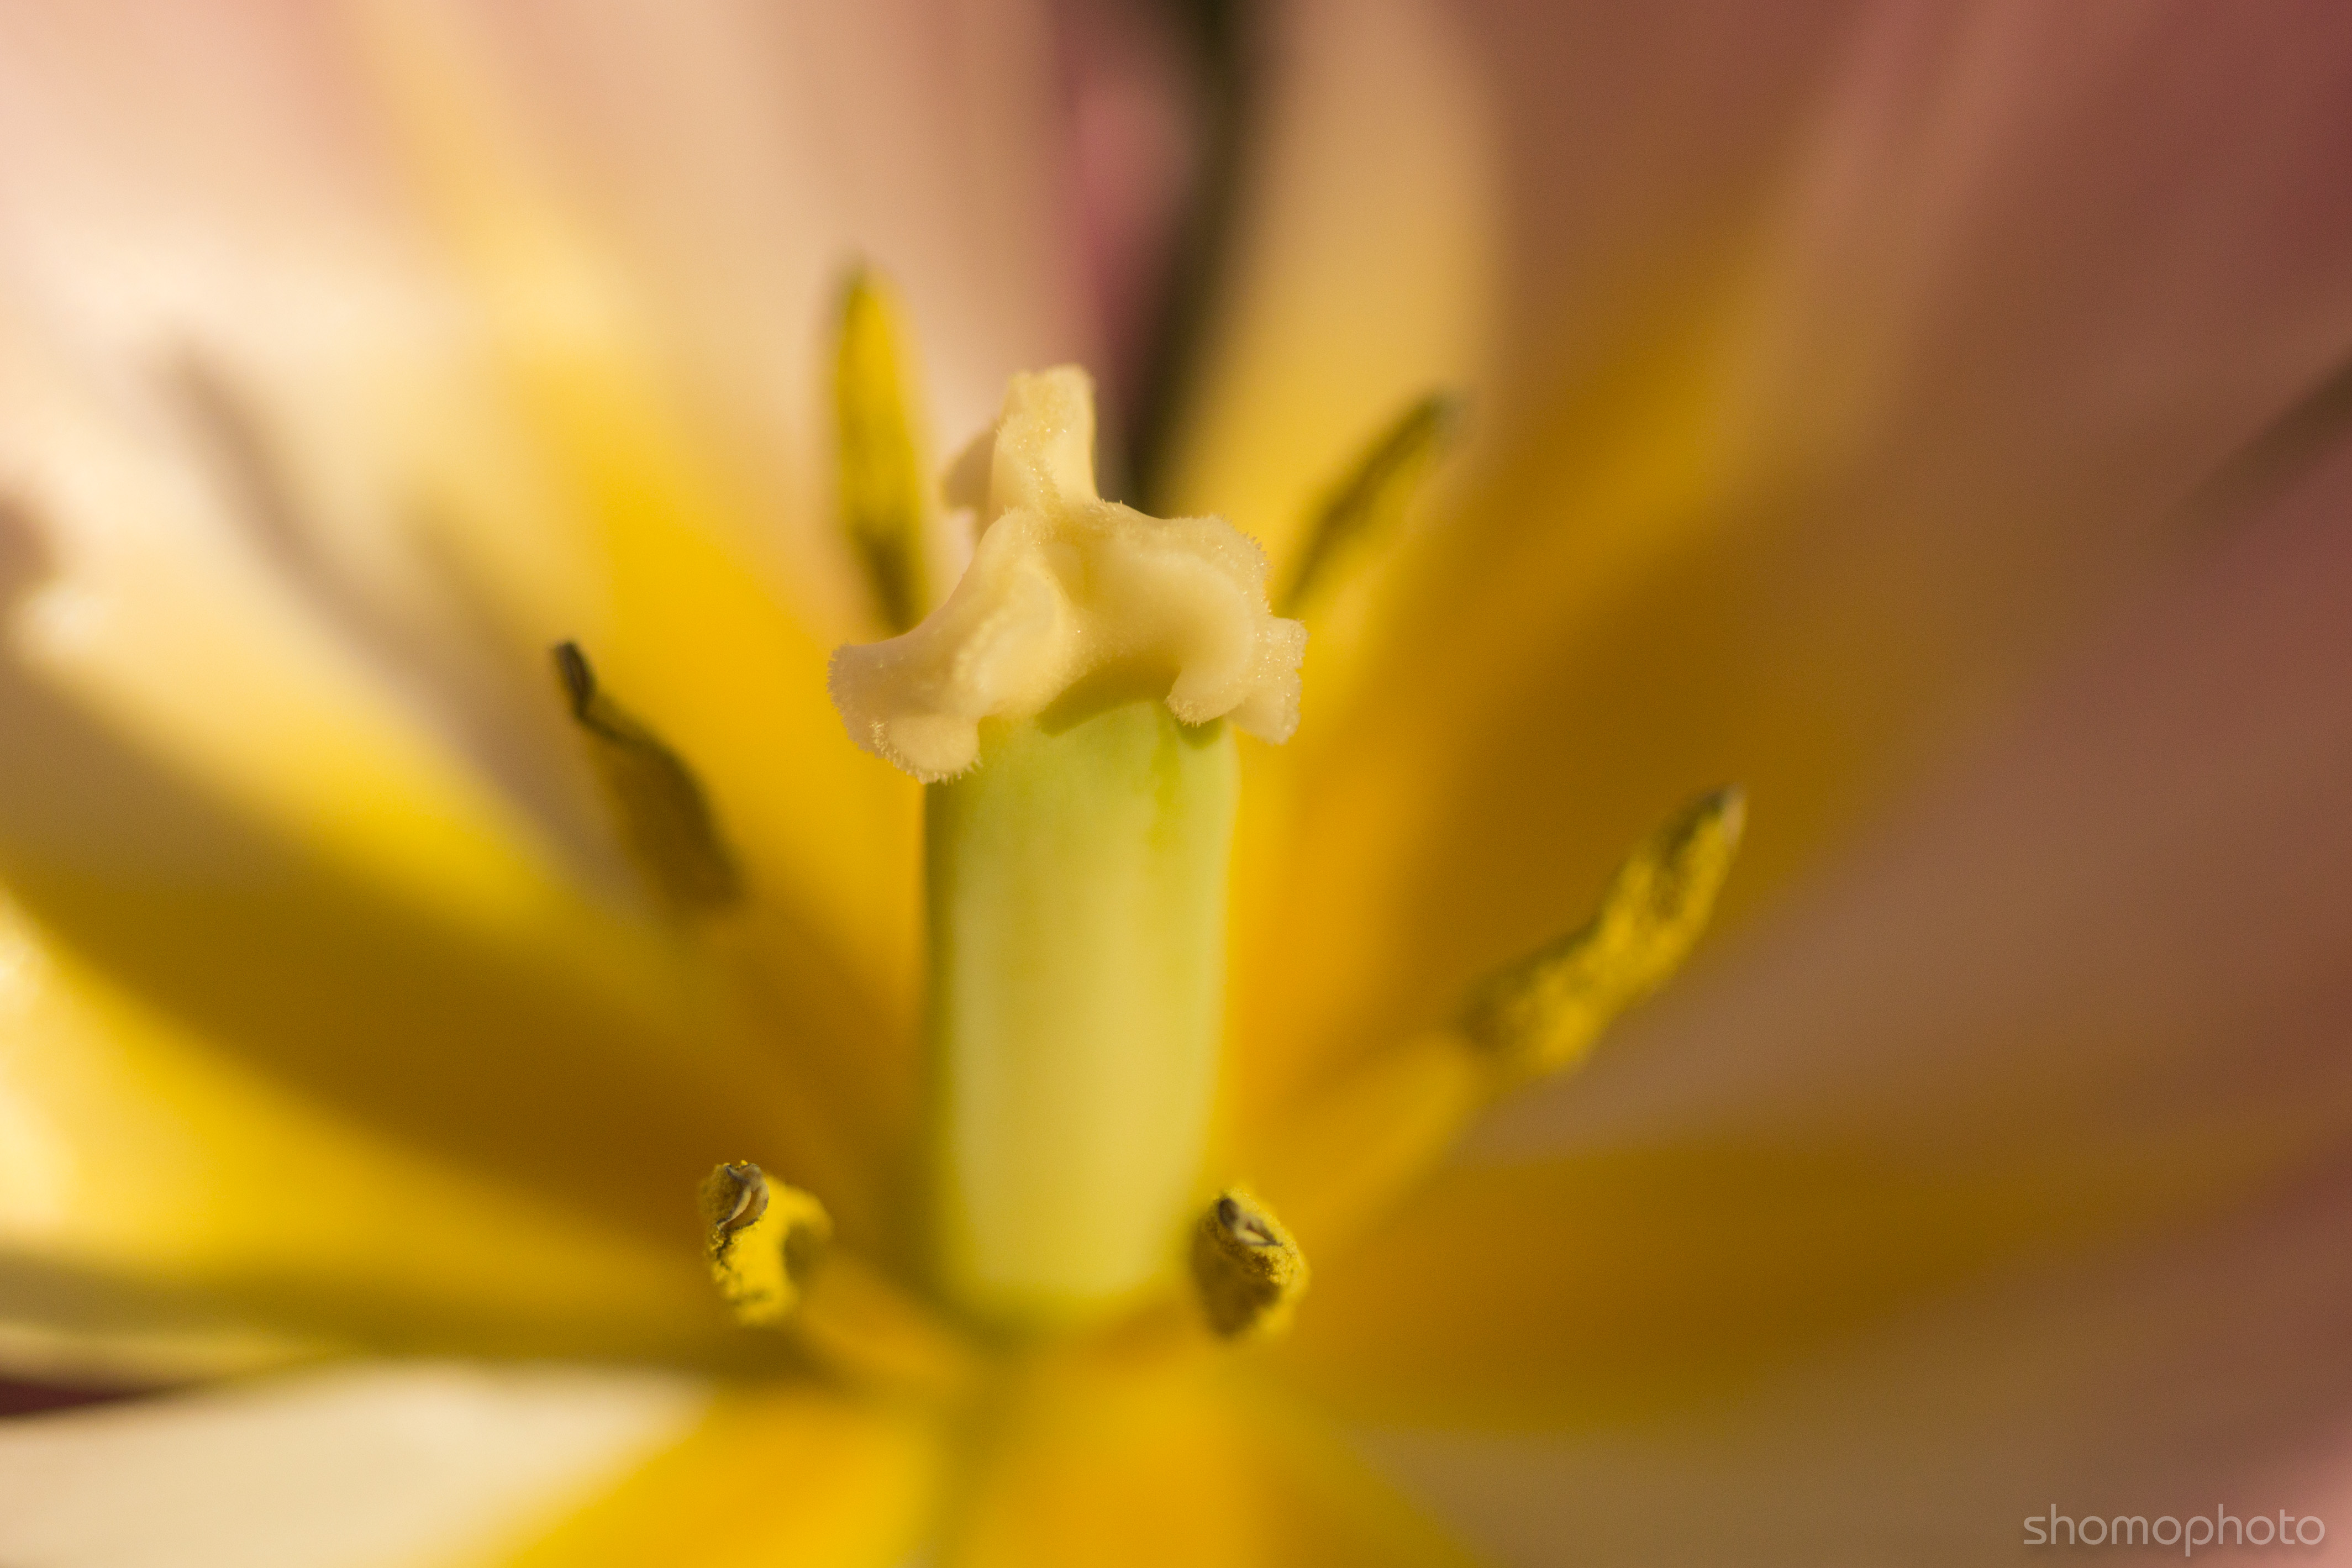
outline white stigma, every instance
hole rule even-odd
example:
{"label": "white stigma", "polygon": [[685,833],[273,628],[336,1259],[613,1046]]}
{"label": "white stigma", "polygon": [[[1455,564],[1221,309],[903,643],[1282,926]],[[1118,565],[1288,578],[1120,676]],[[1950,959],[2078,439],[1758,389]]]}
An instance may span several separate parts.
{"label": "white stigma", "polygon": [[1079,682],[1103,676],[1169,680],[1165,702],[1188,725],[1227,717],[1246,732],[1280,743],[1296,729],[1306,627],[1269,611],[1265,555],[1246,535],[1217,517],[1158,520],[1098,496],[1093,468],[1094,388],[1084,370],[1067,366],[1013,378],[997,426],[956,464],[949,500],[977,508],[980,531],[971,563],[947,599],[909,632],[882,643],[840,647],[832,657],[830,691],[856,742],[927,783],[959,774],[978,761],[981,720],[1034,718]]}

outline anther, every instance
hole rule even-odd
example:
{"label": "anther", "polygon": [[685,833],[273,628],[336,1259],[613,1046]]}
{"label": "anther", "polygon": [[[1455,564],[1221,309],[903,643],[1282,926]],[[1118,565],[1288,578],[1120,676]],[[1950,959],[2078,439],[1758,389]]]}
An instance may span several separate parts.
{"label": "anther", "polygon": [[759,1220],[768,1208],[769,1195],[764,1175],[758,1166],[746,1163],[731,1163],[719,1166],[718,1173],[736,1184],[735,1200],[726,1214],[712,1222],[714,1230],[723,1237]]}
{"label": "anther", "polygon": [[690,767],[649,727],[620,705],[603,688],[579,645],[566,640],[551,650],[557,676],[616,816],[624,842],[652,889],[667,905],[680,912],[709,912],[735,903],[743,892],[740,873],[721,837],[707,796]]}
{"label": "anther", "polygon": [[702,1184],[699,1195],[713,1279],[740,1322],[757,1327],[779,1323],[793,1314],[832,1237],[831,1219],[816,1198],[799,1189],[770,1181],[756,1163],[733,1162],[719,1165]]}
{"label": "anther", "polygon": [[895,634],[912,627],[930,605],[925,548],[932,510],[929,483],[907,385],[908,331],[887,284],[862,267],[854,272],[844,288],[834,370],[837,500],[845,531],[866,568],[879,616]]}
{"label": "anther", "polygon": [[1280,1241],[1257,1216],[1244,1209],[1234,1197],[1228,1195],[1220,1198],[1216,1206],[1217,1218],[1234,1238],[1244,1245],[1255,1247],[1276,1247]]}
{"label": "anther", "polygon": [[1227,1339],[1265,1336],[1286,1327],[1297,1300],[1308,1285],[1309,1270],[1304,1255],[1271,1210],[1244,1186],[1224,1192],[1202,1215],[1194,1230],[1190,1262],[1202,1310],[1213,1331]]}
{"label": "anther", "polygon": [[1462,401],[1452,394],[1433,393],[1415,402],[1365,448],[1319,508],[1296,566],[1277,602],[1280,615],[1297,616],[1328,583],[1339,562],[1360,544],[1393,531],[1421,492],[1460,424]]}
{"label": "anther", "polygon": [[1474,991],[1459,1019],[1459,1029],[1496,1061],[1507,1084],[1552,1073],[1577,1062],[1617,1016],[1654,991],[1679,968],[1701,935],[1737,851],[1744,823],[1744,798],[1738,790],[1726,787],[1694,801],[1637,846],[1616,872],[1593,919],[1586,926],[1506,967]]}

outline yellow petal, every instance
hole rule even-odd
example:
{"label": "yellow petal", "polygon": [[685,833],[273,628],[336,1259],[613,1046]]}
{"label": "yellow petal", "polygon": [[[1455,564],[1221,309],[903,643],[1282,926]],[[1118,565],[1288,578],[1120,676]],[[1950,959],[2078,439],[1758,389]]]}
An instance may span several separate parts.
{"label": "yellow petal", "polygon": [[722,1568],[770,1563],[812,1568],[895,1568],[919,1545],[935,1505],[941,1456],[934,1435],[916,1417],[818,1391],[723,1394],[691,1434],[548,1534],[501,1561],[509,1568]]}
{"label": "yellow petal", "polygon": [[[562,1205],[600,1208],[614,1221],[673,1235],[662,1170],[706,1165],[709,1139],[755,1136],[783,1096],[776,1069],[728,1041],[692,1034],[697,977],[648,930],[599,908],[557,868],[543,839],[404,712],[391,693],[204,551],[196,530],[140,536],[153,550],[130,552],[89,531],[61,531],[66,572],[21,604],[17,657],[0,665],[0,702],[24,752],[0,788],[0,879],[50,936],[158,1012],[176,1016],[213,1049],[326,1101],[352,1121],[457,1158]],[[132,460],[111,471],[123,483],[152,471]]]}
{"label": "yellow petal", "polygon": [[1419,1194],[1357,1249],[1319,1266],[1317,1293],[1283,1352],[1320,1397],[1360,1419],[1553,1430],[1616,1426],[1717,1399],[1990,1273],[2049,1262],[2095,1238],[2147,1236],[2156,1225],[2217,1212],[2277,1158],[2266,1130],[2244,1126],[2200,1148],[2107,1145],[1989,1173],[1971,1163],[1925,1163],[1867,1147],[1689,1146],[1601,1153],[1534,1165],[1455,1169]]}
{"label": "yellow petal", "polygon": [[1951,1541],[1955,1562],[1993,1561],[2034,1540],[2020,1516],[2113,1519],[2227,1510],[2232,1520],[2278,1508],[2321,1519],[2301,1532],[2314,1542],[2332,1524],[2344,1495],[2341,1430],[2335,1421],[2346,1356],[2338,1326],[2351,1278],[2336,1240],[2347,1218],[2343,1167],[2333,1158],[2242,1208],[2148,1247],[2092,1250],[2018,1278],[1992,1280],[1870,1332],[1824,1343],[1785,1374],[1738,1382],[1691,1411],[1663,1413],[1632,1426],[1539,1433],[1383,1426],[1356,1430],[1357,1447],[1378,1469],[1506,1562],[1549,1563],[1567,1542],[1607,1563],[1735,1563],[1788,1568],[1833,1562],[1919,1562],[1927,1541]]}
{"label": "yellow petal", "polygon": [[[792,40],[744,34],[742,18],[611,16],[542,37],[530,18],[481,14],[458,22],[417,7],[370,6],[365,49],[428,221],[465,281],[513,422],[586,536],[590,577],[573,634],[704,779],[761,897],[785,910],[799,938],[773,955],[787,990],[840,997],[800,1022],[810,1045],[852,1063],[893,1057],[877,1040],[904,1040],[913,982],[916,795],[839,746],[824,690],[824,648],[865,620],[830,489],[833,419],[819,411],[831,303],[845,256],[874,254],[900,283],[938,374],[941,416],[958,435],[982,417],[1006,372],[1070,341],[1057,316],[1045,189],[1034,184],[1044,120],[995,101],[1025,81],[1034,38],[1010,13],[954,57],[975,80],[929,81],[925,56],[874,71],[866,54],[898,42],[861,14],[767,18]],[[869,179],[833,184],[786,158],[765,167],[742,143],[759,136],[880,165]],[[978,137],[950,129],[910,142],[908,128],[968,94],[1006,110]],[[763,79],[753,67],[775,58],[865,84],[839,102]],[[763,130],[709,140],[712,94]],[[953,195],[911,222],[896,208],[935,185]],[[610,101],[604,68],[622,70],[623,107]],[[652,236],[692,237],[703,252],[648,242]],[[778,189],[803,196],[802,208],[777,211]],[[974,395],[975,362],[993,383]]]}
{"label": "yellow petal", "polygon": [[942,1568],[1090,1568],[1108,1562],[1142,1568],[1232,1564],[1238,1568],[1465,1564],[1469,1558],[1349,1456],[1327,1431],[1278,1400],[1233,1381],[1213,1363],[1190,1358],[1138,1367],[1080,1360],[1040,1368],[1010,1397],[1002,1431],[981,1458],[961,1510],[950,1519]]}
{"label": "yellow petal", "polygon": [[[776,1070],[726,1042],[690,1036],[694,977],[653,933],[599,907],[560,873],[541,837],[414,722],[389,693],[197,548],[204,535],[163,531],[139,552],[68,531],[67,573],[21,604],[16,657],[0,662],[0,708],[23,751],[0,787],[0,879],[52,939],[157,1014],[173,1016],[213,1050],[331,1106],[350,1122],[442,1152],[562,1205],[601,1209],[611,1222],[673,1235],[674,1211],[647,1190],[667,1161],[705,1165],[710,1138],[757,1135],[769,1114],[748,1106],[782,1098]],[[128,461],[112,473],[125,482],[150,470]]]}
{"label": "yellow petal", "polygon": [[1328,1331],[1341,1384],[1499,1420],[1566,1423],[1727,1388],[1922,1303],[2094,1247],[2145,1247],[2336,1162],[2352,1114],[2342,1054],[2352,825],[2339,806],[2352,756],[2337,674],[2352,658],[2352,542],[2338,524],[2352,496],[2352,442],[2342,442],[2265,508],[2167,576],[1950,784],[1888,825],[1885,840],[1706,984],[1687,985],[1587,1076],[1501,1111],[1442,1182],[1354,1258],[1318,1258],[1318,1290],[1295,1343]]}
{"label": "yellow petal", "polygon": [[[0,73],[15,119],[6,154],[8,227],[31,238],[11,277],[0,386],[52,358],[75,367],[142,461],[208,443],[165,383],[191,357],[230,388],[273,458],[264,485],[232,454],[199,449],[173,483],[263,492],[265,519],[201,520],[124,490],[122,450],[91,450],[8,399],[0,450],[38,509],[100,517],[99,533],[185,535],[154,555],[152,576],[236,623],[211,571],[189,575],[181,545],[209,536],[324,626],[285,659],[298,672],[365,667],[572,840],[594,832],[569,739],[548,738],[544,647],[616,629],[607,671],[708,779],[769,895],[736,944],[761,965],[762,1028],[832,1076],[887,1101],[911,975],[912,795],[887,778],[866,794],[823,709],[821,650],[794,618],[840,602],[841,563],[810,548],[830,514],[814,445],[824,296],[853,249],[878,257],[906,285],[951,426],[984,417],[1010,369],[1082,352],[1053,242],[1043,145],[1051,116],[1023,106],[1045,66],[1029,17],[1002,6],[951,55],[893,51],[896,21],[865,14],[617,11],[562,20],[465,7],[341,7],[311,19],[237,6],[202,26],[104,5],[17,19]],[[167,615],[141,666],[182,708],[166,738],[239,781],[284,777],[284,753],[247,746],[236,709],[256,699],[257,671],[191,651],[220,632]],[[328,721],[316,739],[344,768],[310,812],[358,816],[411,791]],[[458,871],[362,822],[389,868],[455,906],[500,913],[478,866]],[[398,51],[352,18],[391,10],[423,41],[397,93]],[[440,114],[440,166],[403,133]],[[966,134],[909,135],[908,127],[967,112]],[[864,171],[837,181],[813,147]]]}
{"label": "yellow petal", "polygon": [[758,556],[759,522],[780,500],[689,422],[655,320],[613,251],[562,200],[551,170],[463,36],[409,9],[378,11],[369,41],[391,119],[403,135],[417,184],[481,310],[494,371],[535,454],[591,544],[592,601],[575,608],[590,624],[564,629],[592,652],[605,679],[699,772],[762,897],[798,914],[805,949],[775,955],[795,972],[845,972],[875,1036],[902,1032],[913,937],[917,793],[838,745],[824,686],[824,646],[793,616]]}
{"label": "yellow petal", "polygon": [[671,1247],[583,1216],[552,1194],[471,1176],[289,1089],[98,977],[0,906],[0,1270],[11,1282],[0,1317],[0,1351],[28,1371],[68,1377],[159,1376],[352,1345],[682,1355],[735,1352],[690,1246],[690,1213],[677,1214]]}
{"label": "yellow petal", "polygon": [[[712,1148],[761,1143],[790,1102],[772,1043],[758,1056],[706,1024],[712,977],[690,972],[662,940],[575,886],[548,826],[478,770],[429,688],[436,668],[400,666],[413,626],[370,619],[386,606],[350,591],[337,530],[277,539],[191,456],[172,410],[118,394],[106,374],[105,300],[60,303],[34,289],[0,310],[0,392],[12,488],[4,518],[12,645],[0,700],[22,761],[0,784],[0,877],[57,938],[162,1010],[187,1018],[205,1041],[391,1136],[407,1138],[564,1205],[588,1206],[665,1237],[675,1234],[677,1173],[707,1167]],[[383,374],[383,387],[337,364],[320,392],[362,425],[418,391],[414,354],[372,353],[422,319],[387,307],[380,258],[354,267],[343,308],[365,324],[353,331],[306,314],[344,258],[330,246],[284,289],[289,312]],[[415,500],[406,460],[415,422],[388,417],[373,470],[348,471],[348,437],[323,443],[328,468],[397,512]],[[195,217],[167,203],[156,255],[211,257],[251,215],[227,203]],[[479,514],[517,528],[557,515],[543,485],[501,488],[512,457],[464,496],[517,502]],[[497,747],[530,753],[560,714],[531,626],[531,702]],[[762,913],[746,927],[830,976],[803,922]],[[814,1035],[847,1009],[839,980],[810,991],[796,1016]],[[483,410],[479,391],[447,400],[454,422]],[[113,276],[90,245],[82,278]],[[533,559],[567,581],[562,552]]]}

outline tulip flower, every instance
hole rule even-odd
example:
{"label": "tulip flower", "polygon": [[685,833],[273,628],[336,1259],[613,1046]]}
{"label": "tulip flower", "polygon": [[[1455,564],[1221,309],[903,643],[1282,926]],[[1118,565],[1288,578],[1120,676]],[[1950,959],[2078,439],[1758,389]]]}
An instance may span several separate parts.
{"label": "tulip flower", "polygon": [[41,1565],[1979,1563],[2052,1542],[2317,1550],[2342,1515],[2346,974],[2352,363],[2352,26],[2320,5],[1660,5],[1302,0],[1264,9],[929,0],[840,6],[100,1],[0,10],[0,1562]]}

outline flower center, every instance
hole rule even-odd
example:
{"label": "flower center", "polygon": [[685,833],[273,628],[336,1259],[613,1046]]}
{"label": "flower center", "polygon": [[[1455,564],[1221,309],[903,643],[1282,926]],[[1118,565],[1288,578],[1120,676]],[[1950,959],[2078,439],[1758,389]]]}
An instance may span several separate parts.
{"label": "flower center", "polygon": [[[1296,725],[1304,626],[1267,608],[1265,559],[1247,538],[1215,518],[1160,521],[1103,500],[1094,489],[1091,384],[1081,371],[1014,377],[995,429],[972,445],[950,473],[948,499],[973,510],[979,531],[970,568],[943,602],[889,640],[836,650],[832,689],[853,739],[926,783],[927,1132],[921,1254],[931,1295],[1021,1339],[1102,1323],[1155,1297],[1187,1271],[1198,1321],[1226,1341],[1282,1329],[1308,1278],[1294,1229],[1321,1258],[1338,1250],[1432,1172],[1469,1120],[1499,1094],[1575,1067],[1618,1014],[1653,992],[1691,950],[1730,868],[1745,818],[1738,792],[1717,791],[1693,801],[1633,848],[1591,920],[1500,968],[1468,992],[1454,1016],[1410,1027],[1290,1102],[1255,1108],[1222,1131],[1235,1173],[1202,1169],[1219,1057],[1226,893],[1238,777],[1234,729],[1285,740]],[[961,1400],[979,1375],[976,1348],[849,1244],[830,1247],[831,1223],[817,1195],[772,1180],[748,1160],[718,1166],[701,1190],[706,1244],[720,1294],[743,1323],[786,1328],[810,1354],[847,1376]],[[926,605],[934,516],[883,296],[863,277],[849,289],[837,365],[842,503],[883,620],[904,627]],[[722,924],[746,896],[726,837],[690,769],[655,730],[607,694],[571,644],[554,649],[563,689],[649,890],[685,921]],[[1284,598],[1312,612],[1319,595],[1342,591],[1369,545],[1402,516],[1451,422],[1450,402],[1426,399],[1367,449],[1315,520]],[[1154,1332],[1180,1321],[1156,1310],[1125,1319]]]}

